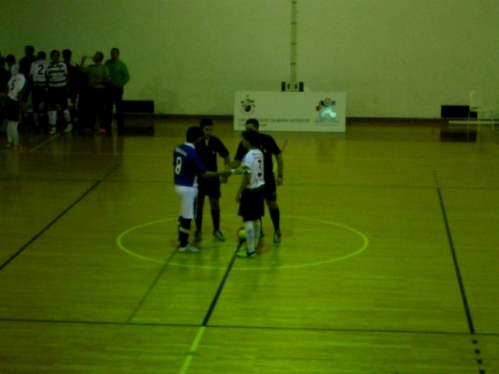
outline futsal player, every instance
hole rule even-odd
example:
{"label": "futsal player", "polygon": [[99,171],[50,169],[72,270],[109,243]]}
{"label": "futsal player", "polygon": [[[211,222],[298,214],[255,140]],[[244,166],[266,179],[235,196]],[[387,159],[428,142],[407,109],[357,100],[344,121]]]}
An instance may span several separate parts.
{"label": "futsal player", "polygon": [[23,102],[23,96],[26,89],[27,81],[23,73],[20,72],[16,75],[11,77],[7,85],[7,93],[5,105],[4,115],[7,122],[7,147],[12,147],[16,148],[19,147],[19,137],[17,128],[20,120],[21,112],[21,106]]}
{"label": "futsal player", "polygon": [[[258,147],[262,152],[264,156],[264,179],[265,181],[264,196],[274,228],[274,233],[273,242],[276,244],[281,242],[280,219],[280,211],[277,202],[277,186],[281,185],[283,181],[283,162],[282,153],[272,136],[265,134],[259,133],[259,123],[257,119],[248,119],[246,122],[246,130],[253,131],[258,134]],[[237,170],[247,150],[241,141],[238,147],[234,160],[231,167]],[[278,174],[276,179],[273,172],[273,165],[272,154],[276,157]]]}
{"label": "futsal player", "polygon": [[264,176],[264,168],[265,164],[263,152],[257,148],[259,141],[259,136],[257,132],[251,130],[247,130],[242,133],[242,145],[247,151],[242,160],[242,178],[240,186],[236,195],[236,202],[240,204],[238,214],[242,217],[246,235],[247,248],[237,253],[237,256],[246,258],[255,256],[256,250],[260,235],[261,227],[261,218],[264,213],[264,189],[265,185]]}
{"label": "futsal player", "polygon": [[[209,197],[213,227],[213,237],[219,241],[224,242],[225,238],[223,234],[220,230],[220,211],[219,200],[221,196],[221,182],[220,178],[212,178],[208,179],[199,179],[196,219],[195,218],[196,225],[195,240],[198,242],[202,240],[202,232],[203,210],[205,196]],[[202,162],[207,170],[215,172],[218,170],[217,161],[217,153],[224,161],[227,168],[230,164],[230,159],[229,152],[221,140],[217,137],[212,135],[213,131],[213,122],[209,119],[201,119],[200,126],[204,133],[203,139],[196,146],[196,150],[200,156]],[[226,178],[222,178],[222,182],[226,182]]]}
{"label": "futsal player", "polygon": [[57,111],[62,109],[67,125],[64,132],[68,133],[72,131],[73,127],[71,123],[71,118],[68,106],[68,100],[67,91],[69,83],[69,78],[66,65],[60,61],[60,51],[54,50],[50,53],[51,61],[46,70],[48,89],[47,93],[48,97],[48,103],[49,107],[48,112],[48,122],[51,128],[50,135],[55,135],[57,132]]}
{"label": "futsal player", "polygon": [[232,173],[229,171],[217,172],[211,171],[207,171],[195,149],[195,145],[202,141],[204,133],[200,127],[193,126],[188,129],[186,135],[186,142],[176,147],[173,153],[174,181],[176,191],[180,198],[181,204],[181,210],[179,220],[178,233],[178,237],[180,244],[179,251],[194,253],[199,252],[197,248],[189,244],[188,241],[192,220],[195,216],[195,203],[198,192],[198,177],[207,178],[228,177]]}
{"label": "futsal player", "polygon": [[45,108],[46,94],[47,96],[46,87],[47,83],[46,70],[48,66],[48,62],[46,60],[46,53],[42,51],[37,53],[37,60],[31,64],[30,72],[30,76],[33,87],[32,90],[32,95],[33,117],[35,126],[37,133],[40,129],[40,116],[42,115]]}

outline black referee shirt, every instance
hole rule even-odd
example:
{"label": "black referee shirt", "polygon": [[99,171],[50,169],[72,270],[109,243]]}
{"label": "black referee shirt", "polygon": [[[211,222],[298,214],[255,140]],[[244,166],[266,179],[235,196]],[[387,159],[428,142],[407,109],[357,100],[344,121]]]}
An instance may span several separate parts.
{"label": "black referee shirt", "polygon": [[205,167],[208,171],[217,171],[217,154],[224,159],[229,155],[229,152],[220,139],[214,136],[210,136],[209,138],[203,139],[200,143],[196,145],[196,150],[200,156],[202,162]]}
{"label": "black referee shirt", "polygon": [[[265,134],[259,133],[259,143],[258,148],[262,151],[264,158],[264,174],[267,175],[270,173],[273,173],[273,164],[272,155],[278,156],[277,155],[281,154],[281,151],[277,144],[272,136]],[[241,140],[239,145],[235,156],[235,160],[242,161],[243,157],[244,157],[248,150],[244,147]]]}

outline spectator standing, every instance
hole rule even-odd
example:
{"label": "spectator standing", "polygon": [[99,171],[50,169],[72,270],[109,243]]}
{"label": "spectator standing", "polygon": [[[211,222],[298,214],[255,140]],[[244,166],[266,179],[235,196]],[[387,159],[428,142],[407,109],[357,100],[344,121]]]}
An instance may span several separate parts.
{"label": "spectator standing", "polygon": [[105,62],[105,65],[109,70],[111,78],[110,86],[108,92],[108,98],[106,106],[108,125],[107,123],[106,128],[110,128],[112,123],[113,115],[113,107],[116,106],[116,119],[118,132],[124,132],[123,102],[124,88],[131,78],[126,64],[119,58],[120,52],[118,48],[111,48],[111,58]]}
{"label": "spectator standing", "polygon": [[96,52],[93,58],[94,63],[85,68],[85,64],[86,56],[83,56],[81,61],[80,68],[81,72],[86,74],[87,78],[88,90],[87,116],[84,126],[85,128],[94,129],[97,118],[97,115],[99,117],[100,133],[103,134],[111,135],[111,127],[105,120],[106,91],[111,79],[109,71],[103,63],[104,55],[100,52]]}

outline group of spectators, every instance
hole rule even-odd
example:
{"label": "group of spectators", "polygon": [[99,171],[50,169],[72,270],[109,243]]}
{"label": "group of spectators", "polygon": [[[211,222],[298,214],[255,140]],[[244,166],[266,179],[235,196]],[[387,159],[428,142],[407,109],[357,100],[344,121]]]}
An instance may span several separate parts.
{"label": "group of spectators", "polygon": [[[130,78],[127,66],[119,57],[120,53],[119,48],[111,48],[110,59],[104,61],[104,54],[98,51],[92,56],[83,55],[79,64],[72,61],[72,52],[68,49],[62,50],[62,60],[60,50],[51,50],[48,62],[45,51],[39,51],[36,55],[34,46],[25,46],[25,55],[17,65],[15,55],[0,56],[0,130],[7,133],[8,146],[19,146],[19,138],[17,128],[19,122],[27,119],[28,107],[32,109],[34,130],[39,132],[46,128],[52,136],[62,131],[69,133],[75,131],[80,133],[93,132],[99,118],[99,132],[108,136],[112,134],[111,128],[114,106],[116,110],[116,120],[118,133],[122,133],[124,129],[123,109],[122,105],[124,89]],[[58,114],[61,111],[66,125],[61,128]],[[90,57],[93,62],[87,66],[86,62]]]}

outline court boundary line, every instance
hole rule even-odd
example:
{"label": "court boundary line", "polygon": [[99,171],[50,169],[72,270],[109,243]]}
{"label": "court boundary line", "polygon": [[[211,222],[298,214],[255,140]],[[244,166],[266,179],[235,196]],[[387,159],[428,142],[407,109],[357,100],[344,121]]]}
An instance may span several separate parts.
{"label": "court boundary line", "polygon": [[82,200],[92,191],[104,181],[120,164],[116,164],[113,168],[108,171],[102,178],[97,181],[79,197],[64,210],[51,221],[40,231],[19,249],[12,255],[2,264],[0,266],[0,272],[28,247],[41,236],[49,229],[61,218],[67,213],[76,205]]}
{"label": "court boundary line", "polygon": [[[302,327],[272,326],[255,326],[225,325],[214,324],[205,326],[206,328],[221,329],[238,329],[261,330],[301,331],[320,332],[329,333],[327,332],[366,333],[395,334],[444,335],[453,335],[467,337],[471,336],[480,337],[499,337],[499,333],[476,332],[472,334],[468,332],[440,331],[394,330],[387,330],[344,328],[324,328]],[[56,324],[112,326],[157,327],[188,328],[198,328],[203,327],[198,324],[164,323],[141,323],[133,322],[129,323],[125,322],[89,321],[53,320],[45,320],[6,318],[0,318],[0,323],[11,323]]]}
{"label": "court boundary line", "polygon": [[461,295],[463,305],[470,334],[475,334],[475,330],[472,316],[465,289],[464,282],[462,277],[458,259],[454,244],[452,235],[443,197],[441,189],[439,185],[438,176],[436,171],[433,172],[439,201],[442,214],[447,235],[448,242],[450,249]]}

